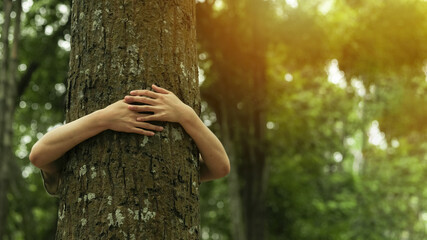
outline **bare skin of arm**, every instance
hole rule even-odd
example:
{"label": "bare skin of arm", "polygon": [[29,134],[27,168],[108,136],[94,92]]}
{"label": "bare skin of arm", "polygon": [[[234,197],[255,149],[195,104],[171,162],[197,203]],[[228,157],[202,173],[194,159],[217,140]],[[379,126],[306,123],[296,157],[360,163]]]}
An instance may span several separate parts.
{"label": "bare skin of arm", "polygon": [[156,92],[145,90],[136,90],[131,92],[131,96],[125,96],[125,102],[136,102],[148,104],[149,105],[131,105],[127,108],[137,112],[155,112],[151,115],[143,116],[137,118],[138,121],[161,121],[176,122],[180,124],[196,143],[202,157],[200,171],[201,181],[207,181],[220,178],[226,176],[230,170],[230,165],[228,157],[223,146],[217,137],[203,123],[191,107],[185,104],[176,96],[172,92],[154,85],[152,87]]}
{"label": "bare skin of arm", "polygon": [[[228,158],[222,145],[213,133],[204,125],[191,108],[183,103],[171,92],[153,85],[154,92],[146,90],[136,90],[131,93],[139,96],[126,96],[124,100],[120,100],[103,109],[94,112],[76,120],[54,129],[43,136],[33,147],[29,157],[32,164],[39,168],[45,173],[46,179],[48,182],[50,177],[59,173],[62,163],[56,160],[75,146],[89,138],[98,134],[108,129],[121,132],[135,133],[148,136],[153,136],[155,131],[163,131],[162,127],[147,123],[147,121],[160,121],[179,122],[187,132],[194,140],[200,151],[203,158],[200,172],[202,181],[210,180],[222,177],[228,174],[229,170],[229,165]],[[154,115],[141,114],[137,112],[142,112],[138,107],[149,108],[152,110],[142,110],[154,112]],[[151,102],[151,105],[140,106],[128,105],[133,102]]]}

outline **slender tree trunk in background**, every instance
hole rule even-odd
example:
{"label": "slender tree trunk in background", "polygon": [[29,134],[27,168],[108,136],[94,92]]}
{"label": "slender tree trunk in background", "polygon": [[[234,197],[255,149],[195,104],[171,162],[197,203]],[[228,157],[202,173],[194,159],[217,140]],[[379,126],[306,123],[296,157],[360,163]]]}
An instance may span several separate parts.
{"label": "slender tree trunk in background", "polygon": [[265,217],[267,181],[268,171],[266,164],[266,135],[265,131],[266,127],[266,93],[267,89],[266,68],[266,43],[259,33],[264,30],[260,22],[260,18],[259,9],[255,8],[257,0],[252,0],[248,6],[248,11],[253,18],[250,24],[252,29],[251,54],[252,64],[253,64],[251,73],[252,83],[252,91],[253,96],[249,103],[252,107],[250,115],[252,128],[249,147],[250,151],[249,163],[243,163],[246,169],[245,180],[247,186],[242,190],[246,192],[243,199],[246,207],[245,212],[248,217],[246,218],[247,224],[246,223],[248,240],[261,240],[265,239],[266,215]]}
{"label": "slender tree trunk in background", "polygon": [[236,120],[229,116],[232,115],[227,111],[226,102],[224,101],[220,103],[221,108],[219,116],[221,116],[220,121],[222,141],[230,160],[231,169],[233,169],[230,173],[228,177],[228,193],[230,197],[230,213],[232,217],[231,220],[231,229],[233,238],[238,240],[243,239],[247,239],[246,236],[245,227],[243,217],[243,208],[240,190],[239,172],[234,170],[237,169],[236,146],[232,143],[235,142],[232,138],[230,130],[232,127],[232,122]]}
{"label": "slender tree trunk in background", "polygon": [[[7,195],[12,184],[17,184],[21,182],[20,174],[16,180],[12,173],[16,173],[16,166],[15,157],[13,151],[13,130],[12,126],[16,103],[18,99],[17,92],[17,88],[18,84],[17,79],[18,51],[18,46],[20,38],[21,0],[15,1],[15,11],[16,15],[14,22],[13,40],[10,49],[9,31],[12,25],[10,14],[13,8],[13,4],[11,0],[3,0],[4,20],[2,30],[1,41],[3,45],[3,50],[1,62],[0,75],[0,139],[1,137],[0,146],[0,240],[4,235],[7,224],[8,208],[8,202]],[[13,178],[15,181],[11,181]]]}
{"label": "slender tree trunk in background", "polygon": [[[265,103],[267,87],[266,70],[266,60],[267,40],[265,36],[266,29],[261,23],[266,12],[265,1],[259,0],[249,0],[236,2],[231,0],[226,2],[227,8],[223,13],[215,13],[214,1],[207,1],[198,4],[200,17],[199,26],[201,43],[203,48],[208,54],[212,63],[210,70],[214,72],[208,90],[203,93],[206,100],[219,117],[221,128],[221,136],[230,158],[232,171],[229,176],[229,183],[231,231],[234,240],[263,240],[266,236],[266,228],[265,204],[268,172],[266,162],[266,112]],[[217,88],[220,93],[211,91]]]}
{"label": "slender tree trunk in background", "polygon": [[[243,191],[246,191],[244,199],[246,209],[245,212],[248,217],[246,218],[247,224],[246,223],[248,240],[261,240],[265,239],[265,226],[266,222],[265,209],[265,204],[267,184],[267,176],[266,157],[265,130],[266,126],[264,105],[266,89],[265,84],[266,84],[265,75],[266,70],[264,53],[260,54],[256,54],[254,58],[255,65],[252,72],[253,80],[253,87],[254,99],[251,117],[252,117],[251,122],[253,128],[253,132],[251,137],[249,146],[251,157],[247,158],[251,161],[248,163],[244,163],[246,168],[245,181],[247,184]],[[260,46],[253,51],[257,53],[258,49],[262,49],[264,47]]]}
{"label": "slender tree trunk in background", "polygon": [[[66,162],[62,178],[58,218],[57,239],[199,239],[199,173],[198,150],[191,139],[178,124],[162,123],[165,127],[164,131],[153,137],[106,131],[78,145],[64,156]],[[184,102],[200,112],[195,22],[195,0],[173,1],[129,1],[107,0],[105,1],[74,1],[72,5],[72,41],[66,110],[66,118],[69,122],[121,99],[133,89],[144,89],[155,83],[176,93]]]}
{"label": "slender tree trunk in background", "polygon": [[243,148],[240,149],[240,161],[237,161],[238,177],[235,181],[237,181],[240,188],[240,198],[232,194],[231,197],[240,199],[243,209],[243,222],[245,230],[246,240],[261,240],[265,239],[265,225],[266,221],[265,210],[265,204],[267,181],[266,156],[265,155],[266,148],[265,141],[265,114],[263,106],[263,102],[265,99],[265,64],[263,57],[255,53],[252,58],[254,65],[249,77],[252,81],[251,94],[252,98],[244,105],[249,106],[240,121],[244,122],[246,127],[240,130],[235,128],[233,135],[239,135]]}
{"label": "slender tree trunk in background", "polygon": [[0,240],[5,233],[5,227],[7,222],[8,210],[8,203],[7,194],[9,185],[8,180],[8,163],[9,159],[12,155],[11,146],[12,148],[12,136],[10,131],[11,127],[11,117],[9,97],[10,97],[7,90],[10,84],[10,80],[8,75],[9,47],[9,42],[8,37],[10,22],[10,14],[12,7],[12,1],[5,0],[3,3],[4,13],[5,19],[2,28],[2,35],[1,41],[3,45],[3,56],[1,64],[0,77],[0,110],[2,113],[0,116],[0,135],[1,139],[0,152]]}

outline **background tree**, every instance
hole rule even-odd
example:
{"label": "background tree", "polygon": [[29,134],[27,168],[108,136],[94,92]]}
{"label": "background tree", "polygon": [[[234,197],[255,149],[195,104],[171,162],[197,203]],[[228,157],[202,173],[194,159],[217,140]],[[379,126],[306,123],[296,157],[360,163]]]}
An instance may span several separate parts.
{"label": "background tree", "polygon": [[[2,53],[0,58],[3,64],[0,71],[3,77],[1,81],[0,91],[4,93],[2,100],[2,127],[1,142],[2,148],[0,156],[2,163],[6,165],[1,168],[1,183],[3,190],[1,191],[2,199],[7,199],[6,208],[1,210],[2,222],[0,229],[0,238],[7,239],[47,239],[51,238],[55,230],[56,209],[54,200],[46,196],[39,181],[40,176],[36,174],[31,174],[34,170],[28,164],[28,146],[54,122],[59,122],[62,117],[61,85],[64,79],[68,57],[68,53],[57,44],[64,42],[69,28],[68,19],[66,12],[67,6],[60,1],[40,2],[31,6],[28,1],[2,1],[0,5],[2,10],[0,14],[2,20]],[[36,228],[33,226],[38,222],[47,223]],[[13,142],[8,144],[9,139]]]}
{"label": "background tree", "polygon": [[[248,148],[250,142],[264,146],[265,164],[267,170],[265,204],[266,239],[425,239],[427,218],[425,182],[426,138],[426,61],[427,2],[402,0],[379,1],[355,0],[301,0],[237,1],[206,0],[197,2],[197,23],[202,99],[202,120],[223,139],[235,164],[249,162],[242,151],[256,151]],[[19,189],[27,198],[22,200],[9,186],[8,199],[9,209],[4,239],[48,239],[54,229],[57,215],[55,200],[47,196],[41,184],[40,175],[29,163],[27,154],[32,145],[50,127],[63,121],[63,102],[68,68],[69,34],[67,23],[69,12],[69,2],[49,0],[37,1],[23,0],[23,5],[18,71],[19,78],[30,70],[33,63],[39,63],[29,82],[28,87],[18,101],[13,126],[14,133],[13,148],[20,171],[8,174],[8,179],[22,179],[23,183]],[[249,192],[241,175],[233,175],[237,167],[232,166],[232,175],[225,179],[200,185],[201,239],[236,239],[233,226],[244,226],[243,218],[245,205],[236,205],[236,188],[243,188],[242,192]],[[253,138],[251,116],[257,99],[253,87],[253,72],[260,70],[255,65],[261,62],[254,52],[253,33],[266,45],[258,50],[265,53],[265,92],[263,96],[265,124],[264,144]],[[31,211],[35,223],[47,223],[36,227],[34,235],[25,234],[24,217]],[[0,8],[0,24],[5,24],[4,8]],[[224,119],[230,119],[229,127],[238,129],[227,129]],[[251,4],[257,8],[249,10]],[[10,45],[13,34],[9,34]]]}
{"label": "background tree", "polygon": [[[1,41],[3,48],[1,66],[2,70],[0,74],[0,112],[2,112],[2,116],[0,118],[0,135],[1,139],[0,150],[1,154],[0,159],[0,225],[5,226],[8,213],[8,204],[7,193],[11,184],[9,175],[11,171],[16,171],[16,166],[13,160],[12,144],[13,134],[12,125],[13,119],[13,115],[16,105],[17,85],[18,77],[17,79],[18,48],[20,33],[20,22],[21,2],[19,1],[15,6],[15,10],[17,14],[13,23],[11,16],[13,5],[12,1],[4,1],[3,6],[5,14],[5,19],[3,20]],[[14,26],[13,37],[13,41],[10,48],[9,43],[9,35],[11,26]],[[6,229],[2,227],[0,229],[0,238],[4,235]]]}
{"label": "background tree", "polygon": [[263,21],[271,22],[272,20],[268,13],[272,10],[270,3],[259,1],[223,1],[224,8],[217,12],[214,7],[215,1],[206,1],[198,5],[198,30],[203,54],[207,55],[212,64],[209,69],[217,75],[207,79],[202,88],[202,95],[216,115],[221,129],[221,136],[231,159],[232,170],[229,180],[229,188],[232,219],[233,239],[265,239],[265,197],[267,185],[266,141],[265,128],[268,101],[266,97],[268,95],[266,75],[266,53],[271,37],[271,28],[264,25]]}
{"label": "background tree", "polygon": [[[390,194],[391,189],[387,188],[382,192],[366,186],[377,185],[381,178],[377,169],[383,169],[384,179],[394,175],[407,179],[392,164],[403,160],[400,156],[387,161],[392,156],[381,153],[385,150],[390,154],[400,141],[396,139],[385,149],[386,140],[381,131],[385,125],[378,122],[384,110],[395,107],[397,92],[391,93],[391,89],[402,89],[403,77],[411,73],[409,82],[424,81],[425,75],[421,70],[426,58],[424,47],[418,44],[425,38],[425,17],[421,17],[426,10],[424,1],[399,1],[375,3],[363,1],[271,1],[272,8],[263,8],[260,0],[257,10],[269,12],[274,18],[262,18],[262,30],[255,33],[262,36],[268,35],[269,29],[274,29],[275,33],[267,42],[266,95],[263,101],[267,103],[267,139],[270,147],[265,149],[270,168],[267,200],[269,221],[269,238],[275,239],[362,238],[387,238],[405,235],[409,232],[414,236],[420,237],[415,229],[407,230],[415,220],[408,220],[408,225],[400,223],[394,226],[389,220],[393,214],[401,216],[398,212],[377,213],[383,211],[382,206],[392,209],[397,206],[382,196]],[[243,85],[250,82],[248,62],[256,62],[256,58],[244,53],[253,50],[245,45],[252,25],[243,18],[256,19],[256,15],[244,8],[246,1],[233,2],[223,1],[204,1],[200,6],[200,30],[202,67],[207,75],[202,87],[202,94],[212,108],[219,123],[224,117],[219,107],[225,98],[232,115],[249,113],[258,96],[255,90],[250,91]],[[250,132],[248,115],[233,125],[231,132]],[[423,92],[423,84],[412,84],[412,91],[403,86],[417,98],[405,102],[425,103],[417,92]],[[418,119],[415,129],[420,129],[419,122],[426,115],[420,113],[425,107],[418,105],[408,116],[413,120]],[[243,146],[245,141],[261,142],[247,134],[245,139],[231,142],[240,145],[232,149],[244,148],[246,153],[253,151]],[[410,194],[399,195],[396,205],[405,206],[411,197],[421,199]],[[244,223],[235,212],[231,216],[231,222]],[[236,161],[249,166],[247,158],[239,156]],[[226,85],[222,94],[211,94],[213,89],[219,89]],[[386,82],[389,76],[399,76],[394,83]],[[370,219],[374,218],[381,223],[377,229]],[[389,129],[403,131],[407,129],[389,125]],[[418,145],[426,140],[417,138],[418,144],[412,141],[411,146]],[[394,113],[399,122],[407,117]],[[381,206],[376,206],[374,202],[383,198]],[[237,209],[230,199],[231,212]],[[423,158],[426,151],[422,150],[417,156]],[[419,164],[404,166],[406,170]],[[245,189],[253,187],[241,183]],[[243,207],[243,211],[257,212]],[[376,167],[368,166],[367,159]],[[393,123],[393,118],[385,117]],[[223,132],[228,128],[221,126]]]}
{"label": "background tree", "polygon": [[[79,239],[88,237],[109,238],[153,239],[161,237],[167,239],[199,239],[199,191],[198,150],[191,139],[178,124],[164,124],[165,131],[151,138],[138,135],[106,131],[80,144],[66,154],[66,164],[63,176],[59,208],[59,217],[56,238],[61,239]],[[144,89],[152,83],[156,83],[176,93],[187,104],[199,111],[195,19],[195,1],[155,1],[133,2],[111,1],[94,2],[76,1],[72,5],[71,44],[70,65],[66,103],[67,122],[77,119],[122,98],[132,89]]]}

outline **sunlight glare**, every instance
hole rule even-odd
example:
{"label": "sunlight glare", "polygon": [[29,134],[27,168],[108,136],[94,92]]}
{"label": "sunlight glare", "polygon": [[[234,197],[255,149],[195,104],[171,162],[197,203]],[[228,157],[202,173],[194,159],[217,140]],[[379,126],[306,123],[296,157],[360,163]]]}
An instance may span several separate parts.
{"label": "sunlight glare", "polygon": [[205,75],[204,70],[199,67],[198,68],[198,74],[199,86],[201,86],[205,80],[206,79]]}
{"label": "sunlight glare", "polygon": [[298,6],[298,0],[286,0],[286,2],[289,6],[293,8],[297,8]]}
{"label": "sunlight glare", "polygon": [[25,13],[29,12],[33,4],[33,1],[32,0],[29,0],[22,2],[22,11]]}
{"label": "sunlight glare", "polygon": [[397,139],[393,139],[391,143],[393,148],[398,148],[400,145],[399,141]]}
{"label": "sunlight glare", "polygon": [[335,152],[333,155],[333,157],[334,161],[338,163],[342,162],[343,158],[343,155],[339,152]]}
{"label": "sunlight glare", "polygon": [[70,40],[67,40],[68,38],[67,34],[65,37],[67,39],[63,40],[62,39],[58,40],[58,43],[57,43],[59,47],[68,52],[71,50],[71,45]]}
{"label": "sunlight glare", "polygon": [[225,6],[224,7],[224,2],[221,0],[216,0],[214,4],[213,8],[218,11],[222,10]]}
{"label": "sunlight glare", "polygon": [[35,167],[31,166],[33,165],[28,165],[27,167],[26,165],[22,171],[22,177],[27,178],[33,173],[36,171]]}
{"label": "sunlight glare", "polygon": [[284,77],[285,81],[290,82],[294,79],[293,78],[292,74],[288,73],[287,74],[286,73]]}
{"label": "sunlight glare", "polygon": [[275,127],[275,123],[270,121],[266,123],[266,127],[270,130],[274,128]]}
{"label": "sunlight glare", "polygon": [[49,36],[52,35],[53,31],[53,27],[51,25],[47,25],[45,28],[45,34]]}
{"label": "sunlight glare", "polygon": [[422,70],[423,70],[423,71],[425,75],[425,80],[427,83],[427,63],[426,63]]}
{"label": "sunlight glare", "polygon": [[368,132],[369,142],[370,143],[373,145],[378,146],[380,149],[385,150],[387,147],[387,143],[385,140],[385,135],[384,133],[380,131],[378,121],[374,120],[372,123],[370,128]]}
{"label": "sunlight glare", "polygon": [[364,85],[362,81],[356,78],[352,78],[351,80],[351,84],[356,91],[356,93],[359,95],[357,96],[364,97],[366,94],[366,90]]}
{"label": "sunlight glare", "polygon": [[320,4],[318,8],[319,12],[320,12],[325,15],[331,10],[335,3],[335,0],[327,0],[325,1],[321,4]]}
{"label": "sunlight glare", "polygon": [[68,6],[64,4],[58,4],[57,7],[57,11],[62,14],[61,15],[60,23],[61,25],[65,25],[68,21],[69,16],[70,12],[70,10]]}
{"label": "sunlight glare", "polygon": [[338,86],[343,89],[347,87],[347,84],[345,80],[344,72],[339,69],[338,60],[334,59],[330,62],[330,63],[328,67],[326,69],[328,76],[328,81]]}

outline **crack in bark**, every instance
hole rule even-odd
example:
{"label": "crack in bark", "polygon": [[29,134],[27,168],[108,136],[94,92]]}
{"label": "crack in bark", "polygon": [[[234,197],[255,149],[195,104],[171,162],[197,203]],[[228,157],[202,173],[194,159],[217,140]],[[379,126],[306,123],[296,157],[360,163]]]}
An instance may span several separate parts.
{"label": "crack in bark", "polygon": [[[188,154],[196,154],[188,146],[193,143],[186,134],[180,141],[173,141],[172,137],[159,134],[141,148],[142,138],[135,135],[106,131],[93,139],[81,144],[69,158],[68,165],[77,176],[79,167],[86,163],[97,167],[98,176],[91,179],[91,174],[86,174],[79,179],[75,176],[68,177],[63,191],[65,195],[61,202],[70,203],[70,209],[75,209],[76,193],[85,191],[96,194],[96,198],[80,206],[86,206],[86,218],[91,218],[77,235],[71,236],[76,238],[94,229],[106,238],[122,237],[125,232],[128,238],[135,231],[135,238],[152,239],[163,234],[166,239],[173,235],[178,239],[197,239],[196,234],[189,234],[187,227],[198,224],[198,196],[191,187],[197,170],[194,161],[189,161]],[[135,1],[130,5],[124,1],[116,1],[110,14],[102,13],[101,28],[93,32],[89,31],[92,22],[87,23],[92,17],[88,16],[80,21],[78,27],[80,31],[74,31],[78,42],[74,42],[72,48],[80,55],[81,65],[89,69],[88,76],[71,74],[72,79],[68,83],[70,93],[68,97],[69,119],[94,110],[97,102],[79,103],[79,92],[89,99],[95,99],[103,104],[123,94],[124,90],[153,82],[165,87],[171,87],[187,100],[195,96],[184,96],[191,92],[178,90],[190,86],[182,76],[182,68],[173,64],[186,55],[195,53],[186,49],[192,45],[186,41],[194,43],[193,34],[178,34],[178,30],[182,28],[179,18],[185,17],[181,12],[174,14],[175,22],[172,21],[172,13],[177,11],[175,4],[194,4],[192,1],[173,3],[167,1],[157,2],[153,0],[150,3]],[[66,229],[73,225],[74,218],[79,217],[72,210],[58,227],[58,238],[61,239],[62,229]],[[124,218],[120,226],[108,226],[107,216],[110,212],[116,221],[115,210],[119,208]],[[90,8],[98,4],[86,2],[75,2],[74,10],[83,7],[90,14],[97,14]],[[133,52],[132,59],[141,71],[132,72],[127,68],[136,66],[129,62],[128,49],[137,47],[139,51]],[[133,219],[136,211],[147,220],[134,226]],[[161,31],[166,27],[175,28],[175,35]],[[136,82],[130,82],[130,73],[139,78],[144,77]],[[195,65],[188,62],[198,58],[192,57],[188,59],[184,68]],[[118,79],[105,79],[109,76],[117,76],[117,70],[121,71]],[[145,199],[153,203],[148,210],[144,204]],[[164,124],[168,128],[179,128],[178,124]],[[78,64],[74,64],[71,70],[78,74]],[[129,25],[126,17],[140,24]],[[178,223],[180,218],[185,220],[185,227]],[[108,0],[101,4],[103,9],[109,4]],[[118,67],[107,68],[115,61]],[[138,37],[127,36],[127,30]],[[95,68],[102,62],[103,70]],[[139,33],[144,33],[144,38],[140,40]],[[100,214],[104,220],[95,220]],[[104,36],[103,42],[98,36]],[[84,46],[93,46],[90,50]],[[107,59],[111,52],[112,59]],[[94,81],[89,85],[89,78]],[[152,213],[147,216],[144,211]],[[105,80],[98,81],[100,76]],[[115,47],[109,49],[108,44]]]}

